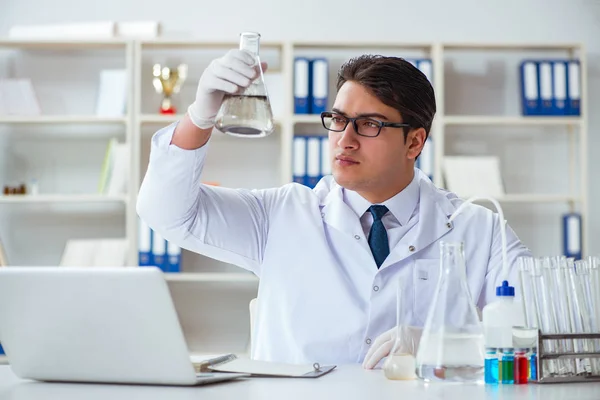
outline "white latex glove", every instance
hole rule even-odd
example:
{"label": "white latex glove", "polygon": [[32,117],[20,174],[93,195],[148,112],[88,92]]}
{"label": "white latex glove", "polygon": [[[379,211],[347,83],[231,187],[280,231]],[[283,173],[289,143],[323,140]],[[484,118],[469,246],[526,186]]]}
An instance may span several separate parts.
{"label": "white latex glove", "polygon": [[[202,129],[206,129],[210,128],[214,125],[216,116],[226,93],[232,94],[239,93],[249,86],[253,79],[258,76],[258,70],[255,65],[255,58],[249,53],[240,49],[229,50],[227,54],[220,58],[213,60],[203,73],[199,81],[195,100],[188,108],[188,114],[192,122],[198,127]],[[263,70],[266,70],[266,64],[262,62]]]}
{"label": "white latex glove", "polygon": [[[396,338],[397,326],[391,329],[378,336],[365,356],[362,366],[366,369],[372,369],[382,360],[389,355],[393,348]],[[422,332],[422,328],[407,326],[402,326],[401,332],[403,336],[401,338],[401,351],[416,356]]]}

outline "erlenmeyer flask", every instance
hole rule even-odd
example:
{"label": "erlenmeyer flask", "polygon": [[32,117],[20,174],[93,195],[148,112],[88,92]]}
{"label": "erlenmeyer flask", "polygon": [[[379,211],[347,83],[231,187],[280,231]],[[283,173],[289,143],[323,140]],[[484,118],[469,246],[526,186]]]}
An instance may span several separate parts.
{"label": "erlenmeyer flask", "polygon": [[440,246],[440,278],[428,314],[416,357],[416,373],[419,378],[428,382],[438,381],[480,383],[484,383],[484,364],[485,356],[483,327],[481,323],[468,287],[466,277],[466,270],[463,243],[450,243],[441,241]]}
{"label": "erlenmeyer flask", "polygon": [[255,57],[255,67],[257,71],[257,77],[241,94],[226,94],[216,117],[215,126],[219,131],[233,136],[258,138],[270,135],[274,128],[273,117],[270,102],[264,81],[263,72],[259,56],[260,34],[252,32],[245,32],[240,34],[240,49],[247,51]]}
{"label": "erlenmeyer flask", "polygon": [[391,380],[411,380],[416,378],[415,371],[415,358],[414,358],[416,343],[414,343],[415,337],[407,331],[411,328],[403,325],[402,320],[404,316],[404,311],[402,298],[403,292],[403,280],[399,278],[397,290],[396,326],[395,339],[393,347],[383,366],[385,377]]}

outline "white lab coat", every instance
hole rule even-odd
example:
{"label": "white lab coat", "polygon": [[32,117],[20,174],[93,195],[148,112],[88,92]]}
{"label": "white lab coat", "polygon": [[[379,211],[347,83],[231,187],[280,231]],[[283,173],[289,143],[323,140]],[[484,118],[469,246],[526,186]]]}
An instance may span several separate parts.
{"label": "white lab coat", "polygon": [[[342,200],[342,189],[331,176],[324,177],[314,189],[293,183],[277,188],[260,190],[235,189],[202,185],[200,179],[208,144],[197,150],[184,150],[170,144],[174,124],[157,132],[152,139],[150,162],[139,193],[137,211],[150,227],[181,247],[252,271],[260,278],[252,357],[263,360],[296,363],[356,363],[362,361],[374,339],[396,324],[396,291],[398,278],[404,281],[404,323],[423,327],[439,274],[439,241],[464,241],[468,284],[472,295],[480,308],[495,296],[502,266],[498,215],[485,208],[475,205],[470,206],[448,226],[448,219],[462,201],[452,194],[436,188],[428,178],[417,169],[420,193],[419,222],[403,236],[378,271],[357,215]],[[532,255],[508,227],[507,234],[509,264],[513,266],[510,282],[518,290],[515,265],[517,257]]]}

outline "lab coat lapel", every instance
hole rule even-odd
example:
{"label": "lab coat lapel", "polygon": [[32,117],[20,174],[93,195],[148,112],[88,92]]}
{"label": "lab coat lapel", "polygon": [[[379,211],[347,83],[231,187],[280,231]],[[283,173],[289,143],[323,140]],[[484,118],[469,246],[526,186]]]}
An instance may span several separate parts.
{"label": "lab coat lapel", "polygon": [[[354,241],[362,244],[362,247],[370,253],[369,247],[363,232],[359,217],[354,212],[343,200],[342,188],[338,185],[334,184],[322,203],[321,214],[325,223],[331,227],[345,234]],[[357,241],[354,236],[360,236],[361,240]]]}
{"label": "lab coat lapel", "polygon": [[416,254],[441,238],[453,229],[453,225],[448,222],[449,217],[452,213],[454,208],[448,198],[437,190],[429,180],[421,179],[420,184],[419,217],[419,221],[416,226],[412,228],[391,252],[382,265],[381,269],[401,261],[410,256]]}

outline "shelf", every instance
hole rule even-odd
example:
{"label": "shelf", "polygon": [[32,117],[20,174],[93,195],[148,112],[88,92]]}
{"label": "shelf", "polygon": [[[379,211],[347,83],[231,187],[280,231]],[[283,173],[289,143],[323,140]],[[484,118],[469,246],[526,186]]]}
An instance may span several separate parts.
{"label": "shelf", "polygon": [[297,114],[292,117],[292,122],[295,123],[309,123],[320,124],[322,123],[320,114],[307,114],[305,115],[301,114]]}
{"label": "shelf", "polygon": [[258,278],[254,275],[249,273],[165,273],[166,280],[170,282],[249,282],[253,283],[258,282]]}
{"label": "shelf", "polygon": [[539,50],[543,51],[556,50],[566,51],[577,50],[581,48],[581,44],[571,43],[448,43],[443,45],[443,50],[486,50],[490,51],[507,50],[515,50],[532,51]]}
{"label": "shelf", "polygon": [[123,117],[109,117],[64,115],[26,116],[22,116],[0,115],[0,124],[77,124],[75,123],[84,124],[124,124],[127,122],[127,118]]}
{"label": "shelf", "polygon": [[77,40],[55,39],[42,40],[20,39],[8,39],[6,40],[0,40],[0,47],[39,49],[47,50],[48,49],[70,49],[109,48],[124,48],[128,41],[119,39],[109,40]]}
{"label": "shelf", "polygon": [[432,43],[413,43],[391,42],[380,41],[376,42],[362,42],[358,41],[340,42],[308,42],[298,41],[292,43],[294,48],[329,49],[359,49],[363,48],[376,49],[416,49],[429,51],[432,47]]}
{"label": "shelf", "polygon": [[57,194],[55,195],[0,195],[0,203],[9,203],[24,204],[28,203],[33,204],[58,203],[127,203],[127,196],[123,195],[119,196],[113,196],[90,194],[85,194],[81,195],[77,194],[72,195],[62,194],[64,195]]}
{"label": "shelf", "polygon": [[[207,49],[230,48],[239,48],[239,41],[231,41],[215,42],[192,40],[159,39],[143,40],[140,41],[140,45],[145,48],[153,48],[157,49],[164,48],[168,49],[177,48],[203,48]],[[282,48],[284,44],[281,42],[273,42],[260,40],[260,48]]]}
{"label": "shelf", "polygon": [[445,125],[462,125],[466,126],[471,125],[477,125],[482,126],[486,125],[491,126],[497,125],[502,126],[555,126],[578,125],[581,123],[581,118],[575,116],[573,117],[550,116],[544,117],[501,116],[452,116],[451,115],[442,117],[442,120]]}
{"label": "shelf", "polygon": [[[176,122],[180,120],[184,117],[184,114],[167,115],[155,114],[141,114],[139,117],[139,122],[143,125],[167,125]],[[274,122],[277,126],[281,124],[281,119],[275,119]]]}
{"label": "shelf", "polygon": [[[498,202],[507,203],[553,203],[572,202],[576,202],[580,201],[580,198],[576,196],[565,195],[555,194],[508,194],[503,196],[495,198]],[[487,200],[478,200],[477,203],[488,202]]]}

